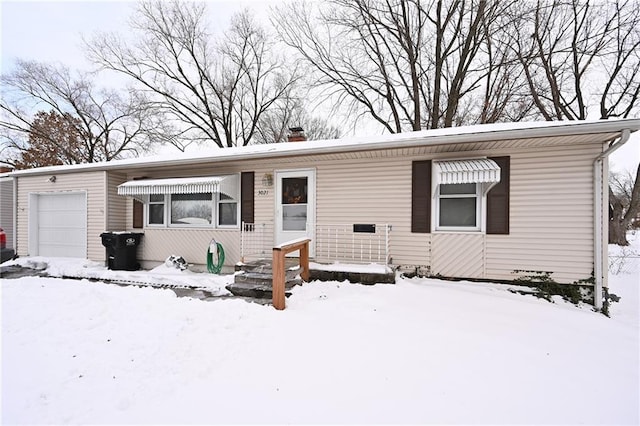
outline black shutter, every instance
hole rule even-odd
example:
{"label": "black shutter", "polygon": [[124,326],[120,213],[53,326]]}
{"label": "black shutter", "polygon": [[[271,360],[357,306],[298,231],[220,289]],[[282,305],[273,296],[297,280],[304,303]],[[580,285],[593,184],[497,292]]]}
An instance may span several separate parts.
{"label": "black shutter", "polygon": [[133,228],[143,228],[143,218],[144,204],[138,200],[134,199],[133,202]]}
{"label": "black shutter", "polygon": [[490,159],[496,162],[501,167],[501,180],[487,194],[487,225],[486,234],[509,234],[509,203],[510,175],[510,157],[506,156],[504,157],[490,157]]}
{"label": "black shutter", "polygon": [[241,172],[241,220],[246,223],[254,223],[254,188],[255,172]]}
{"label": "black shutter", "polygon": [[411,222],[411,232],[416,233],[430,233],[431,213],[431,159],[424,161],[414,161],[412,164],[412,199]]}

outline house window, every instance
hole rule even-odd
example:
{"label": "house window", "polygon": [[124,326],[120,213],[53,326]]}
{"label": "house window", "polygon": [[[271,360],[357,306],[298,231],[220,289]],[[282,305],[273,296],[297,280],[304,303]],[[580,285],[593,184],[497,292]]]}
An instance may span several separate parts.
{"label": "house window", "polygon": [[203,228],[224,227],[237,227],[239,222],[239,174],[219,177],[186,179],[172,179],[138,182],[127,185],[130,192],[137,191],[168,191],[163,194],[156,194],[152,193],[145,196],[147,200],[146,207],[146,225],[152,227],[199,227]]}
{"label": "house window", "polygon": [[218,193],[218,226],[222,227],[227,226],[237,226],[238,222],[238,199],[224,193]]}
{"label": "house window", "polygon": [[433,230],[452,231],[484,231],[488,234],[509,234],[509,205],[510,157],[494,157],[484,158],[452,160],[421,160],[412,162],[411,183],[411,232],[420,233],[428,233]]}
{"label": "house window", "polygon": [[475,183],[467,183],[463,184],[439,184],[436,202],[436,230],[466,230],[473,231],[480,230],[482,196],[480,190],[479,185]]}
{"label": "house window", "polygon": [[211,225],[213,214],[213,193],[196,193],[194,194],[172,194],[170,197],[171,201],[170,206],[171,225]]}
{"label": "house window", "polygon": [[153,194],[149,196],[148,215],[148,225],[165,225],[165,196],[161,194]]}
{"label": "house window", "polygon": [[[149,196],[148,211],[148,226],[164,226],[166,222],[165,218],[170,218],[168,227],[211,227],[215,223],[219,227],[236,227],[238,223],[238,199],[223,193],[196,193],[194,194],[155,194]],[[217,223],[213,220],[217,216]]]}

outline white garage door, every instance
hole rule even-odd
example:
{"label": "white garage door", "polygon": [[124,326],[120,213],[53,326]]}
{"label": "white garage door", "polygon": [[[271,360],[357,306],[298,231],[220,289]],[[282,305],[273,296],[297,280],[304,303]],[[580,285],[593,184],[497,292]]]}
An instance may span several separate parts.
{"label": "white garage door", "polygon": [[35,239],[31,241],[36,250],[30,250],[32,254],[40,256],[59,257],[75,257],[86,258],[87,254],[86,242],[87,236],[86,193],[58,193],[54,194],[32,194],[33,209],[32,214],[31,232]]}

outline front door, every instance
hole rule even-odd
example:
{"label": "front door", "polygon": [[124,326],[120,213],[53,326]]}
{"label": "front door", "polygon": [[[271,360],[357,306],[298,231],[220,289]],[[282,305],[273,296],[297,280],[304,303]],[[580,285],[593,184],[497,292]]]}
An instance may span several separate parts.
{"label": "front door", "polygon": [[300,170],[276,171],[276,222],[275,243],[279,244],[300,238],[308,237],[312,239],[310,246],[310,257],[314,255],[313,235],[315,227],[315,171],[310,169]]}

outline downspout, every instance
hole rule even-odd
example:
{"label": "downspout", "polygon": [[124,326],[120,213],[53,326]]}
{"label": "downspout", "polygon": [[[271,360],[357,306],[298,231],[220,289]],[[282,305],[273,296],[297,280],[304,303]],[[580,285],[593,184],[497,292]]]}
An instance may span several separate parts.
{"label": "downspout", "polygon": [[[601,310],[603,306],[603,299],[602,301],[604,275],[607,272],[604,264],[605,256],[604,250],[608,243],[608,214],[604,213],[608,210],[608,202],[605,203],[609,195],[607,190],[605,195],[604,185],[608,178],[605,181],[604,170],[604,161],[608,160],[608,156],[618,149],[628,141],[630,136],[630,129],[623,129],[618,141],[613,143],[594,160],[594,268],[594,306],[597,310]],[[607,220],[605,225],[605,216]]]}
{"label": "downspout", "polygon": [[13,242],[14,256],[17,256],[18,252],[17,228],[18,222],[18,205],[17,201],[18,195],[18,178],[14,176],[12,179],[13,189],[13,207],[12,205],[13,211],[13,217],[12,219],[13,223],[12,238]]}

